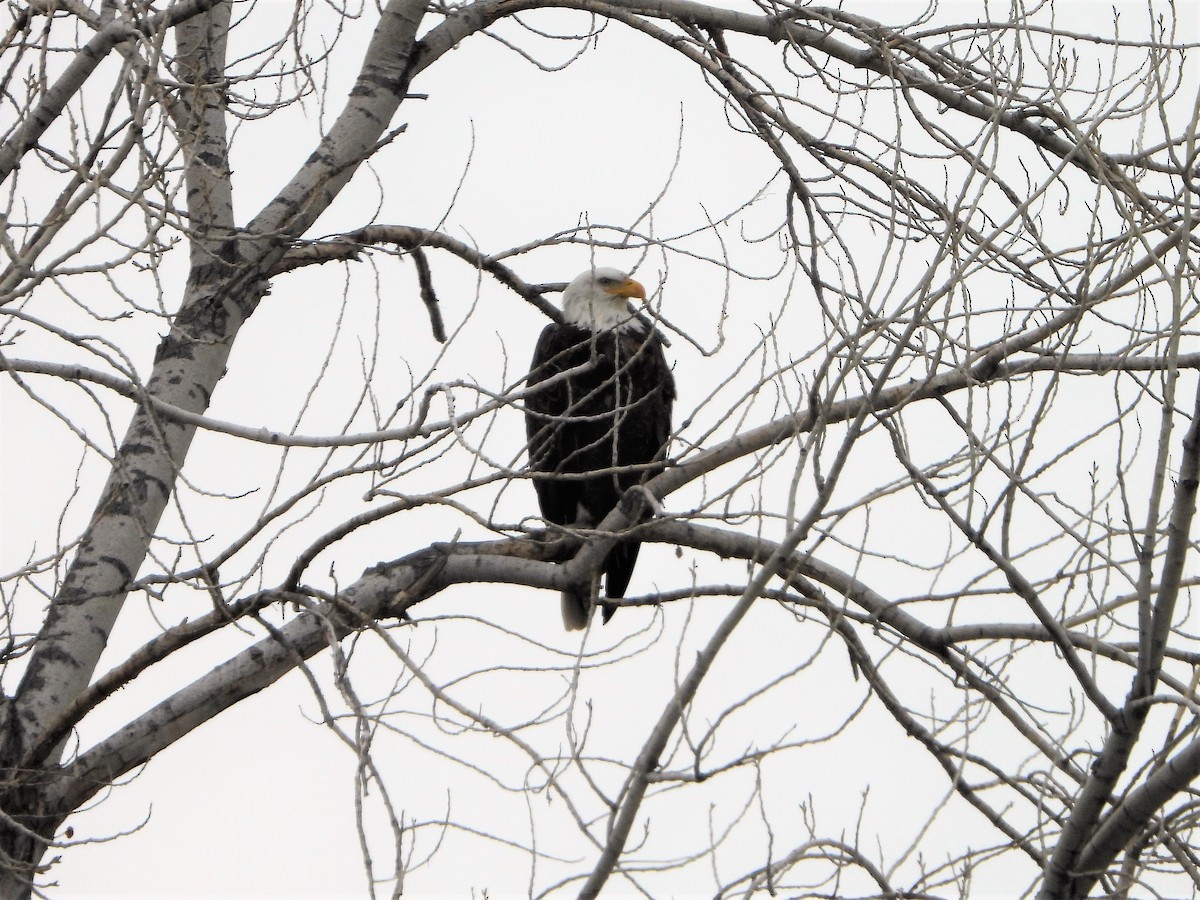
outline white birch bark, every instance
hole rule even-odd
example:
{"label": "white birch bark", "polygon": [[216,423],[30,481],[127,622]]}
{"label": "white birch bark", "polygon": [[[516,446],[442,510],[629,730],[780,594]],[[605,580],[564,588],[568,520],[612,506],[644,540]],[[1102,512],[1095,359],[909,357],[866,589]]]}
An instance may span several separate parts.
{"label": "white birch bark", "polygon": [[[357,81],[344,110],[319,147],[278,197],[239,235],[233,219],[221,83],[231,4],[197,2],[170,16],[163,14],[153,21],[161,28],[181,21],[177,36],[181,58],[180,80],[193,84],[178,116],[190,133],[186,148],[188,211],[193,230],[190,277],[172,328],[159,347],[146,392],[156,400],[193,414],[205,411],[241,327],[264,294],[272,266],[339,193],[388,126],[406,90],[408,61],[425,7],[423,0],[394,0],[384,7]],[[87,688],[187,456],[196,427],[160,417],[144,406],[131,422],[87,530],[49,612],[22,680],[7,710],[6,759],[14,761],[56,723],[56,719]],[[126,31],[114,24],[105,28],[30,122],[0,152],[0,178],[16,164],[99,61]],[[39,832],[60,817],[57,810],[45,808],[35,788],[8,806],[10,813]],[[32,831],[10,828],[3,848],[15,862],[33,866],[41,851]],[[0,881],[0,896],[18,896],[28,891],[30,872],[7,866],[7,881]],[[195,20],[185,17],[208,6],[215,8]]]}

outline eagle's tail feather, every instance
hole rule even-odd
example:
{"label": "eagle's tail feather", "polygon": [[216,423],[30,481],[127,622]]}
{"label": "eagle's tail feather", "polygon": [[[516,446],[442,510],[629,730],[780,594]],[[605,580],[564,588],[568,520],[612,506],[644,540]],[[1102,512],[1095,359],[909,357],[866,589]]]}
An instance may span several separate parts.
{"label": "eagle's tail feather", "polygon": [[590,594],[578,591],[563,591],[561,595],[561,610],[564,627],[569,631],[583,630],[588,624],[593,604]]}

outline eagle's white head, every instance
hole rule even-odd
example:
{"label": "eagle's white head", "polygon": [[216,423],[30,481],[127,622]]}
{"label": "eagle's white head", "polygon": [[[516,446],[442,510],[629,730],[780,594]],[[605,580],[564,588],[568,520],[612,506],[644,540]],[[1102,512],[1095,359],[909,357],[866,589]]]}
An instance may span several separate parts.
{"label": "eagle's white head", "polygon": [[568,324],[598,332],[613,329],[623,330],[635,322],[634,313],[628,302],[631,297],[645,301],[646,293],[643,285],[620,270],[610,267],[600,267],[582,272],[565,289],[563,297],[563,309],[564,319]]}

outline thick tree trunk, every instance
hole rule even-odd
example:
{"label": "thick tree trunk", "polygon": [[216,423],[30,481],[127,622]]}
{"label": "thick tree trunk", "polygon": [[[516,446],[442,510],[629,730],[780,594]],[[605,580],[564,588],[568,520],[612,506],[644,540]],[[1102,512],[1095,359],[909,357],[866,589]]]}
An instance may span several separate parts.
{"label": "thick tree trunk", "polygon": [[[268,290],[268,276],[293,239],[301,235],[333,200],[377,144],[404,96],[416,31],[425,11],[425,0],[393,0],[384,9],[346,109],[290,184],[240,233],[235,224],[230,178],[223,78],[231,6],[226,1],[176,27],[176,79],[190,87],[179,92],[171,111],[184,149],[191,247],[191,271],[178,314],[158,349],[146,389],[149,396],[190,412],[203,413],[220,379],[240,328]],[[137,410],[115,457],[111,473],[59,592],[53,599],[15,697],[5,704],[0,763],[0,899],[28,896],[47,841],[71,809],[47,809],[47,798],[62,795],[55,787],[62,741],[42,759],[25,758],[42,737],[64,729],[59,719],[90,683],[112,629],[146,555],[194,437],[195,427],[160,418],[148,404]]]}
{"label": "thick tree trunk", "polygon": [[[13,703],[8,704],[2,759],[6,775],[0,824],[0,898],[29,896],[48,839],[69,811],[46,808],[62,749],[61,743],[32,769],[20,767],[32,743],[53,726],[63,707],[87,688],[133,580],[144,559],[195,431],[158,417],[146,406],[134,413],[84,539],[50,608]],[[207,408],[212,389],[223,374],[236,332],[265,290],[260,281],[240,279],[236,258],[223,79],[231,6],[218,1],[205,13],[176,24],[176,78],[186,86],[172,110],[184,152],[189,218],[195,230],[191,243],[191,271],[179,314],[158,349],[147,391],[155,397],[199,414]]]}

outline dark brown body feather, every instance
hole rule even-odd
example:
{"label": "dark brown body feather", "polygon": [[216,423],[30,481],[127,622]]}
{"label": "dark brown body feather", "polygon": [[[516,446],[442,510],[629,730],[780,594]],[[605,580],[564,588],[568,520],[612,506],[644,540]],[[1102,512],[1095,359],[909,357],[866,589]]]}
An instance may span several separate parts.
{"label": "dark brown body feather", "polygon": [[[580,370],[531,396],[526,402],[526,421],[531,466],[542,516],[557,525],[596,526],[616,506],[625,491],[662,470],[670,430],[675,387],[658,332],[639,321],[620,332],[596,332],[566,324],[548,324],[539,338],[529,379],[530,387],[570,369]],[[626,540],[614,547],[604,565],[606,597],[623,598],[641,546],[637,540]],[[586,621],[592,597],[579,597],[581,621]],[[610,618],[613,607],[604,605],[604,620]]]}

